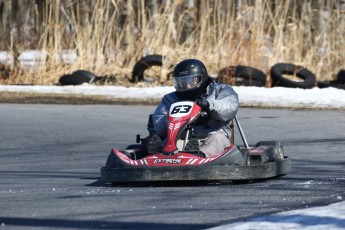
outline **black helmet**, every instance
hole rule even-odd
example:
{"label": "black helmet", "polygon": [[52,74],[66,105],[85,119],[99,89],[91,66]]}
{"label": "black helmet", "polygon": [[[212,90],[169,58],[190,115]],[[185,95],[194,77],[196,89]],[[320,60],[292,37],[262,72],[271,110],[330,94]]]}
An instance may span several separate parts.
{"label": "black helmet", "polygon": [[196,59],[187,59],[182,61],[175,66],[173,73],[173,84],[176,90],[176,94],[182,99],[187,100],[193,100],[200,96],[201,94],[206,93],[206,89],[209,84],[211,80],[208,76],[207,70],[204,64],[200,61]]}

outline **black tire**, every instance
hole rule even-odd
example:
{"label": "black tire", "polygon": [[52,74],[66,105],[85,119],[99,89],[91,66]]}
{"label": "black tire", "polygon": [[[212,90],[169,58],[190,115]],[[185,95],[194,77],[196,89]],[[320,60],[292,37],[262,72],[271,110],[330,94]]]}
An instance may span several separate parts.
{"label": "black tire", "polygon": [[217,78],[219,82],[221,82],[236,86],[253,86],[264,87],[266,83],[266,76],[261,70],[248,66],[243,66],[239,65],[237,66],[229,66],[222,69],[218,72]]}
{"label": "black tire", "polygon": [[[301,88],[308,89],[314,87],[316,84],[316,78],[314,74],[312,72],[305,68],[300,66],[289,63],[279,63],[273,66],[272,66],[271,70],[272,86],[279,86],[291,88]],[[303,81],[295,81],[288,79],[283,76],[283,74],[290,75],[295,75],[299,78],[303,79]]]}
{"label": "black tire", "polygon": [[338,73],[337,76],[337,80],[340,82],[338,83],[345,84],[345,69],[341,69]]}
{"label": "black tire", "polygon": [[133,83],[141,81],[145,80],[144,79],[144,74],[145,70],[152,66],[162,66],[163,62],[162,59],[163,59],[162,55],[157,55],[153,54],[155,55],[149,55],[142,58],[135,64],[132,73],[132,78],[130,81]]}
{"label": "black tire", "polygon": [[331,87],[341,89],[345,89],[345,84],[340,82],[341,81],[320,81],[322,82],[318,82],[317,84],[319,88],[326,88]]}
{"label": "black tire", "polygon": [[141,149],[141,144],[133,144],[129,145],[126,149],[126,150],[137,149]]}
{"label": "black tire", "polygon": [[91,72],[86,70],[77,70],[71,74],[63,75],[59,80],[60,85],[79,85],[85,83],[89,83],[93,81],[97,76]]}

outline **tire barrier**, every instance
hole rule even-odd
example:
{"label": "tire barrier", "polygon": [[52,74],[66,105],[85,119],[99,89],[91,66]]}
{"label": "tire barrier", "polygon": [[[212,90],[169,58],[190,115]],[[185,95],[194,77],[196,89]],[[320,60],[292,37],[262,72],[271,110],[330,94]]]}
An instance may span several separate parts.
{"label": "tire barrier", "polygon": [[132,73],[132,77],[129,81],[133,83],[137,82],[145,80],[144,79],[144,74],[145,70],[152,66],[162,66],[163,62],[162,59],[163,59],[162,55],[158,55],[154,54],[155,55],[148,55],[140,59],[134,66]]}
{"label": "tire barrier", "polygon": [[229,66],[222,69],[218,72],[217,77],[218,82],[221,82],[229,84],[235,86],[253,86],[264,87],[266,84],[266,76],[261,70],[248,66],[243,66],[240,65],[236,66]]}
{"label": "tire barrier", "polygon": [[321,88],[326,88],[331,87],[339,89],[345,89],[345,84],[341,83],[338,81],[321,81],[317,83],[318,87]]}
{"label": "tire barrier", "polygon": [[89,83],[95,80],[97,77],[95,74],[89,71],[85,70],[77,70],[71,74],[67,74],[62,76],[59,80],[60,85],[79,85],[85,83]]}
{"label": "tire barrier", "polygon": [[0,63],[0,80],[8,80],[10,76],[10,68],[6,66],[5,65]]}
{"label": "tire barrier", "polygon": [[337,80],[329,81],[321,81],[317,83],[318,87],[321,88],[333,87],[339,89],[345,89],[345,70],[343,69],[341,69],[338,73],[336,77]]}
{"label": "tire barrier", "polygon": [[345,69],[341,69],[338,73],[337,76],[337,80],[338,80],[340,84],[345,84]]}
{"label": "tire barrier", "polygon": [[[303,67],[289,63],[279,63],[274,65],[271,69],[272,87],[277,86],[287,87],[292,88],[302,88],[306,89],[314,87],[316,84],[316,78],[314,74],[307,69]],[[284,74],[287,75],[293,75],[303,80],[301,81],[297,81],[291,80],[283,76]]]}

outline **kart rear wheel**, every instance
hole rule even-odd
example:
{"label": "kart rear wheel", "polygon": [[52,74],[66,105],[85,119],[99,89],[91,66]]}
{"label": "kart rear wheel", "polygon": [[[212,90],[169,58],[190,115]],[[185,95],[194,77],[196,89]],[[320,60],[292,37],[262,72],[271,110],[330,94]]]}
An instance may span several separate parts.
{"label": "kart rear wheel", "polygon": [[279,160],[283,160],[284,158],[284,152],[283,147],[280,142],[279,143],[278,141],[279,145],[280,146],[276,147],[274,155],[274,159]]}
{"label": "kart rear wheel", "polygon": [[256,144],[256,147],[262,145],[272,146],[274,147],[273,158],[275,160],[283,160],[285,156],[284,157],[284,152],[282,143],[278,141],[261,141]]}
{"label": "kart rear wheel", "polygon": [[141,144],[131,144],[133,145],[129,145],[126,149],[126,150],[135,149],[141,149]]}

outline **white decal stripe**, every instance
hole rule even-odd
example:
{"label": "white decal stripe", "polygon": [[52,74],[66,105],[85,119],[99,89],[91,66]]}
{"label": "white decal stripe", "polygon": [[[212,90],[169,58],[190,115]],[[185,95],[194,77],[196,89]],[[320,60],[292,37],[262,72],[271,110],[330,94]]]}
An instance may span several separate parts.
{"label": "white decal stripe", "polygon": [[196,159],[191,159],[186,162],[186,164],[191,164],[191,165],[195,163],[197,161],[198,161],[197,157]]}
{"label": "white decal stripe", "polygon": [[210,161],[211,158],[208,158],[203,162],[206,163],[209,161]]}
{"label": "white decal stripe", "polygon": [[191,161],[193,161],[193,159],[189,159],[186,163],[186,164],[190,164]]}
{"label": "white decal stripe", "polygon": [[202,164],[206,159],[202,159],[198,164]]}
{"label": "white decal stripe", "polygon": [[143,166],[144,165],[147,163],[145,161],[141,159],[140,162]]}
{"label": "white decal stripe", "polygon": [[193,164],[197,161],[199,160],[197,159],[195,159],[190,163]]}

